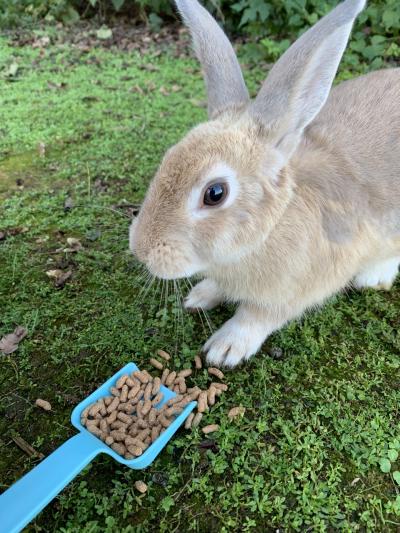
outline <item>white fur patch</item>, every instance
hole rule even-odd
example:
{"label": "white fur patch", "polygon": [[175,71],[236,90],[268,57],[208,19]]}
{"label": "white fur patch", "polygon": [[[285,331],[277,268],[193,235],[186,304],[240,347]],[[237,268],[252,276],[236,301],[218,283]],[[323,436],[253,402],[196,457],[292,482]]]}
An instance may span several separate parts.
{"label": "white fur patch", "polygon": [[[189,196],[187,205],[190,215],[195,218],[205,218],[215,209],[225,209],[231,206],[237,197],[239,192],[239,185],[236,173],[230,166],[222,162],[213,166],[207,174],[201,179],[200,183],[193,188]],[[229,190],[228,197],[221,206],[211,207],[202,205],[203,201],[204,189],[210,183],[219,181],[217,180],[225,181],[228,185]]]}
{"label": "white fur patch", "polygon": [[400,257],[396,257],[369,266],[357,275],[354,282],[356,286],[360,288],[363,287],[390,288],[397,274],[399,269]]}
{"label": "white fur patch", "polygon": [[210,279],[204,279],[193,287],[184,301],[184,307],[187,309],[199,309],[208,310],[213,308],[223,301],[223,296],[216,282]]}

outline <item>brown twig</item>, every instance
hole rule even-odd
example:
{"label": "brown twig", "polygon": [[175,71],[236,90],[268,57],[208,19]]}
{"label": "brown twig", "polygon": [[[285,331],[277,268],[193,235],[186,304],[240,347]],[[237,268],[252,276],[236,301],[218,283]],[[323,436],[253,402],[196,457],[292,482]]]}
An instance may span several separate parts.
{"label": "brown twig", "polygon": [[41,460],[45,458],[44,454],[35,450],[34,448],[21,437],[18,435],[12,435],[12,439],[17,446],[22,450],[30,457],[34,456],[37,457]]}

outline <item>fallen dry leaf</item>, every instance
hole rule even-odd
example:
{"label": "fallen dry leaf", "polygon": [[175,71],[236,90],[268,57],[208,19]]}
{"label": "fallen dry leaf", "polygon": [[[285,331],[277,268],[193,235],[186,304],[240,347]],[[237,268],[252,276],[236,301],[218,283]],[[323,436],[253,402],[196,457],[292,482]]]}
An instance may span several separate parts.
{"label": "fallen dry leaf", "polygon": [[84,248],[79,239],[71,237],[67,238],[67,243],[69,247],[66,248],[62,251],[67,252],[77,252],[83,249]]}
{"label": "fallen dry leaf", "polygon": [[159,90],[160,93],[165,96],[169,96],[170,94],[170,92],[163,86],[161,86]]}
{"label": "fallen dry leaf", "polygon": [[46,147],[45,143],[41,142],[38,143],[38,148],[39,156],[43,158],[46,154]]}
{"label": "fallen dry leaf", "polygon": [[55,270],[50,270],[46,271],[46,274],[49,278],[54,279],[55,285],[56,287],[61,288],[65,285],[66,281],[70,278],[72,274],[72,273],[71,269],[66,272],[65,272],[59,269],[53,269]]}
{"label": "fallen dry leaf", "polygon": [[6,335],[0,339],[0,352],[5,355],[10,354],[14,352],[18,349],[19,342],[26,336],[28,332],[27,329],[21,326],[17,326],[14,332]]}

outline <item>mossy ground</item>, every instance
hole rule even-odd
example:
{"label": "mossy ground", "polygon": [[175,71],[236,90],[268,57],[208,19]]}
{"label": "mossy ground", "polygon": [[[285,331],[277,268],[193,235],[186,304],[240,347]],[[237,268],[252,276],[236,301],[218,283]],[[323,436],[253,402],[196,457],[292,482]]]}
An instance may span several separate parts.
{"label": "mossy ground", "polygon": [[[10,439],[14,431],[46,455],[75,432],[68,421],[72,407],[131,359],[144,368],[157,347],[172,352],[174,368],[187,366],[209,334],[203,317],[182,313],[177,295],[159,284],[141,293],[145,274],[127,252],[128,210],[116,205],[141,202],[150,179],[165,150],[205,116],[205,110],[192,103],[205,97],[197,63],[165,53],[158,57],[97,48],[87,53],[66,44],[37,49],[12,47],[5,37],[0,40],[0,69],[5,73],[12,62],[20,65],[15,79],[0,82],[0,230],[25,227],[27,231],[8,236],[0,245],[0,336],[23,324],[30,331],[17,352],[0,358],[0,477],[3,490],[35,465]],[[381,472],[380,460],[392,456],[391,472],[400,470],[395,451],[399,450],[400,350],[399,321],[400,285],[389,292],[350,292],[335,297],[323,309],[309,314],[270,338],[259,355],[244,367],[226,374],[230,389],[205,420],[221,424],[221,430],[206,440],[199,431],[180,432],[154,463],[144,472],[132,471],[101,455],[40,514],[27,531],[101,532],[198,531],[398,531],[400,527],[400,491],[391,473]],[[74,272],[63,289],[56,289],[44,272],[57,266]],[[76,254],[57,252],[70,236],[80,238],[85,248]],[[243,419],[230,423],[226,417],[228,408],[240,404],[247,408]],[[209,313],[216,328],[233,312],[225,308]],[[54,408],[51,414],[39,411],[33,403],[39,397],[49,400]],[[142,497],[132,488],[137,478],[149,483],[149,492]],[[271,346],[282,348],[283,356],[276,360],[267,354]],[[247,72],[246,76],[253,88],[263,74]],[[197,383],[206,383],[206,371],[198,372]],[[38,143],[45,144],[45,157],[39,156]],[[64,207],[67,197],[74,201],[71,210]],[[157,71],[148,70],[148,63],[155,63]]]}

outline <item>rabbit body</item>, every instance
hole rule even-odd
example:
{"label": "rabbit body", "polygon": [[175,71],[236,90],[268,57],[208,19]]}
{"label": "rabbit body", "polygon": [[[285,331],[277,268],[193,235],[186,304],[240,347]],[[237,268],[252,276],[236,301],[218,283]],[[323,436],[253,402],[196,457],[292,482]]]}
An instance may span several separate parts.
{"label": "rabbit body", "polygon": [[[212,27],[209,39],[198,39],[198,54],[203,63],[208,90],[211,121],[194,129],[177,145],[168,151],[150,188],[137,220],[131,226],[130,247],[153,273],[170,279],[199,273],[205,278],[192,289],[185,301],[185,307],[210,309],[224,300],[238,303],[237,312],[203,345],[209,363],[235,366],[255,353],[269,334],[352,283],[359,287],[389,288],[396,276],[400,259],[400,68],[379,71],[340,84],[328,93],[355,16],[364,5],[363,0],[347,0],[296,42],[272,70],[255,101],[250,103],[233,54],[220,28]],[[177,0],[177,4],[192,31],[196,45],[196,26],[202,24],[206,30],[213,20],[197,2]],[[228,199],[217,210],[201,204],[205,188],[213,184],[221,174],[229,186]],[[213,37],[227,56],[220,58],[228,69],[226,73],[212,70],[212,61],[206,57],[216,49]],[[213,85],[216,72],[229,87],[229,106]],[[321,38],[324,42],[316,53],[316,44]]]}

